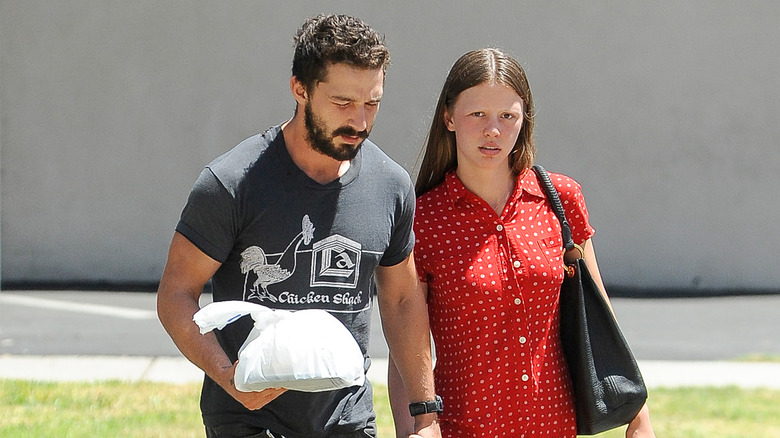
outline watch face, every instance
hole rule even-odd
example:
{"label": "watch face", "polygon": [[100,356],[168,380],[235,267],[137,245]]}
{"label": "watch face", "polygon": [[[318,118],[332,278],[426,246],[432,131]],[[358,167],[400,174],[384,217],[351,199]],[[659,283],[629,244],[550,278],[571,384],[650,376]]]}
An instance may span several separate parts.
{"label": "watch face", "polygon": [[443,412],[443,401],[441,397],[437,395],[434,402],[435,404],[435,412],[439,413]]}

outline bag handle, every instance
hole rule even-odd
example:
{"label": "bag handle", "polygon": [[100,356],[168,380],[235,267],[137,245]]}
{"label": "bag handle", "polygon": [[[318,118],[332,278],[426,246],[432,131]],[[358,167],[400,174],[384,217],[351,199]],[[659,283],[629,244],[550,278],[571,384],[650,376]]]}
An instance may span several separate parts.
{"label": "bag handle", "polygon": [[562,230],[562,237],[564,248],[568,251],[577,248],[583,258],[585,253],[582,248],[573,241],[571,228],[566,218],[558,192],[551,181],[548,172],[542,166],[537,164],[532,167],[535,172],[540,183],[543,189],[546,194],[551,206],[560,222]]}

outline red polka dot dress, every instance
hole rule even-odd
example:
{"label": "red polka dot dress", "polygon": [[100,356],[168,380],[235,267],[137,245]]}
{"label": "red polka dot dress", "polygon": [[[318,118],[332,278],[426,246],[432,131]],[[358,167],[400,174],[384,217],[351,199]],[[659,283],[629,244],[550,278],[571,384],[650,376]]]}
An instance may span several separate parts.
{"label": "red polka dot dress", "polygon": [[[576,426],[570,380],[560,344],[558,296],[563,277],[561,230],[532,169],[518,176],[514,191],[499,218],[488,203],[466,189],[454,171],[447,174],[444,182],[418,198],[415,223],[416,242],[415,259],[421,279],[428,283],[430,322],[436,350],[435,384],[445,403],[445,411],[440,418],[443,437],[576,437]],[[581,244],[595,232],[588,222],[588,214],[579,184],[567,176],[551,173],[551,179],[558,190],[576,242]]]}

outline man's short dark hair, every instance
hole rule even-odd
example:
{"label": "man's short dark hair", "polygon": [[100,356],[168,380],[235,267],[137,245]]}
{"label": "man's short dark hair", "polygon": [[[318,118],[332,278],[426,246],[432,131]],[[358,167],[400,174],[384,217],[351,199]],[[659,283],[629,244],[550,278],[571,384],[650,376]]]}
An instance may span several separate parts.
{"label": "man's short dark hair", "polygon": [[325,79],[326,69],[329,64],[342,63],[361,69],[382,69],[385,73],[390,60],[389,52],[384,43],[384,38],[361,20],[347,15],[326,15],[322,14],[307,20],[298,31],[294,39],[295,47],[292,70],[292,74],[309,90],[317,83]]}

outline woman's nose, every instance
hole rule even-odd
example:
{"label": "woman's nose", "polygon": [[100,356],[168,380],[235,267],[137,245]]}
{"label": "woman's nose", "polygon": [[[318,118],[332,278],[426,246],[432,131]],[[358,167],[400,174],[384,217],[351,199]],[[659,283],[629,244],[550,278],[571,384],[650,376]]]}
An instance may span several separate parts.
{"label": "woman's nose", "polygon": [[498,123],[496,120],[488,120],[483,130],[484,135],[487,137],[497,137],[500,135],[500,131]]}

